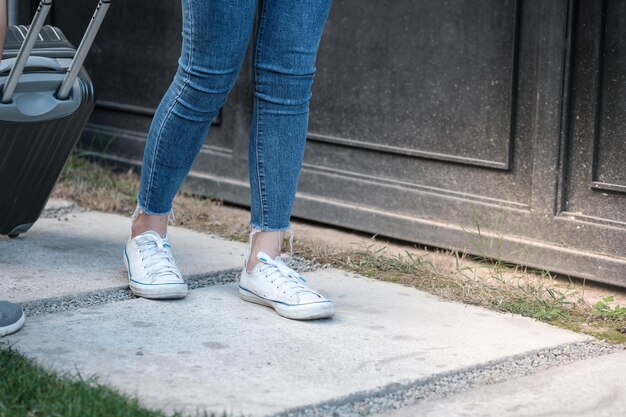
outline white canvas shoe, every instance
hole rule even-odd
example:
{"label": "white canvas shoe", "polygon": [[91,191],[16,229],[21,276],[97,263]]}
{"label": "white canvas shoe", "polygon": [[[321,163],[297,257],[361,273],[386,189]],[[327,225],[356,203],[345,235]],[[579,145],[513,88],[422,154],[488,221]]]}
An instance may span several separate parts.
{"label": "white canvas shoe", "polygon": [[260,261],[249,274],[244,266],[241,276],[239,287],[239,294],[243,300],[272,307],[280,315],[287,318],[299,320],[306,320],[328,318],[334,316],[334,308],[333,303],[317,292],[309,288],[306,284],[306,280],[295,271],[287,266],[279,255],[273,260],[265,252],[259,252],[257,256]]}
{"label": "white canvas shoe", "polygon": [[182,275],[176,264],[171,251],[171,247],[167,236],[161,237],[156,231],[148,231],[133,238],[129,238],[126,244],[124,256],[128,271],[130,289],[137,296],[153,299],[160,299],[183,298],[187,295],[188,289],[187,283],[183,280]]}

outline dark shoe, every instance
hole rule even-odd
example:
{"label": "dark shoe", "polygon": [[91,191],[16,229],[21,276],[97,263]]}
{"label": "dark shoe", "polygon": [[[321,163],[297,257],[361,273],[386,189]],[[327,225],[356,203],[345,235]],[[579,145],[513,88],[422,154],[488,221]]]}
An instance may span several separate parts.
{"label": "dark shoe", "polygon": [[0,301],[0,337],[16,332],[23,326],[25,319],[23,311],[19,305],[5,301]]}

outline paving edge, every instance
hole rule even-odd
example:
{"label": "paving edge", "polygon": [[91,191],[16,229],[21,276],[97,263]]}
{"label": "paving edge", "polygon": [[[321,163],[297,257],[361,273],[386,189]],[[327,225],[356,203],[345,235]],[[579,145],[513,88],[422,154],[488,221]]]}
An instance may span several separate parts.
{"label": "paving edge", "polygon": [[292,409],[272,415],[272,417],[358,417],[381,413],[418,404],[423,401],[440,398],[459,393],[478,387],[502,382],[534,374],[547,369],[581,360],[612,354],[626,349],[623,345],[614,345],[594,340],[589,341],[565,344],[554,347],[541,349],[462,369],[440,374],[403,384],[395,383],[370,391],[364,391],[317,404]]}
{"label": "paving edge", "polygon": [[[127,286],[110,289],[74,294],[65,296],[42,299],[24,302],[19,303],[22,307],[27,317],[31,318],[47,314],[73,310],[115,302],[131,300],[138,298],[132,294],[129,288]],[[237,269],[230,269],[207,273],[197,274],[185,277],[190,290],[202,288],[214,285],[233,283],[237,281],[241,272],[238,267]]]}

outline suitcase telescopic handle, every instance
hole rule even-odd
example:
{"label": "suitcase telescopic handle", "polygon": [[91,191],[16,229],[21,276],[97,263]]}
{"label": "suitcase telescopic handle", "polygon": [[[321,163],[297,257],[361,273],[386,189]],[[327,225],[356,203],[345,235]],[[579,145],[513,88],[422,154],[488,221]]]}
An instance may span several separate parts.
{"label": "suitcase telescopic handle", "polygon": [[52,4],[52,0],[42,0],[39,5],[27,34],[20,48],[14,65],[11,70],[3,89],[1,99],[2,103],[10,103],[13,94],[32,50],[46,18],[50,10]]}
{"label": "suitcase telescopic handle", "polygon": [[92,18],[77,50],[75,56],[61,85],[56,95],[57,99],[62,100],[66,100],[69,96],[75,81],[90,49],[92,45],[109,8],[110,4],[110,0],[100,0]]}
{"label": "suitcase telescopic handle", "polygon": [[[30,55],[52,5],[52,0],[41,0],[29,29],[19,51],[12,69],[2,90],[1,103],[10,103],[21,76],[28,61]],[[98,32],[110,5],[110,0],[100,0],[81,42],[76,52],[73,60],[63,81],[56,94],[56,98],[60,100],[66,100],[70,94],[75,81]]]}

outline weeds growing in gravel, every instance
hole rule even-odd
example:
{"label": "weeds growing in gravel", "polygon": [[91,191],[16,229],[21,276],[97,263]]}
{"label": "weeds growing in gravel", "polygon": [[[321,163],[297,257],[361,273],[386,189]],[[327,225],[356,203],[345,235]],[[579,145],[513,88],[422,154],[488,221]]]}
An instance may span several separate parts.
{"label": "weeds growing in gravel", "polygon": [[607,296],[593,306],[593,311],[599,318],[619,320],[626,320],[626,307],[621,307],[620,305],[612,306],[614,300],[614,296]]}

